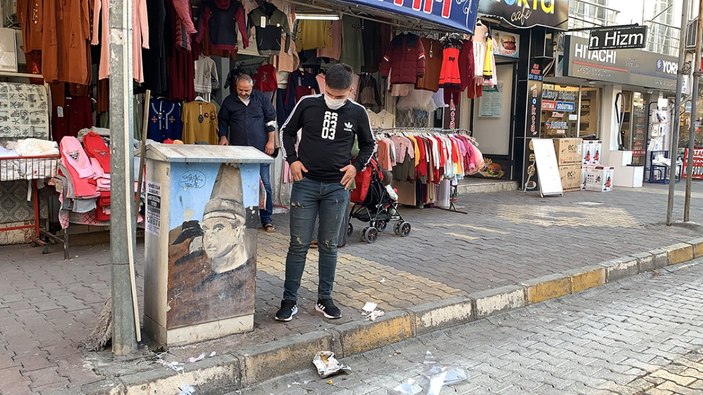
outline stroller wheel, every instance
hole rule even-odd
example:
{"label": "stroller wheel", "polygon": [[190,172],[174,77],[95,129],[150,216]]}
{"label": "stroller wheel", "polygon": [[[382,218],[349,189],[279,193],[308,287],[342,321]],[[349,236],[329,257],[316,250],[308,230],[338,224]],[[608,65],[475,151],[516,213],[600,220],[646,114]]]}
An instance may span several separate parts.
{"label": "stroller wheel", "polygon": [[386,229],[388,222],[389,221],[380,220],[378,221],[376,221],[375,226],[377,228],[378,232],[382,232]]}
{"label": "stroller wheel", "polygon": [[348,223],[347,236],[348,234],[348,236],[352,234],[354,229],[352,224],[350,223]]}
{"label": "stroller wheel", "polygon": [[366,238],[367,231],[369,228],[370,227],[365,227],[361,230],[360,235],[361,241],[366,242],[368,242]]}
{"label": "stroller wheel", "polygon": [[401,226],[400,227],[400,236],[403,237],[407,237],[409,234],[411,230],[411,224],[408,222],[403,222]]}
{"label": "stroller wheel", "polygon": [[364,230],[364,240],[368,243],[370,244],[375,242],[378,236],[378,230],[374,227],[369,227]]}
{"label": "stroller wheel", "polygon": [[394,225],[394,233],[397,235],[401,235],[401,226],[402,226],[404,222],[403,220],[398,220]]}

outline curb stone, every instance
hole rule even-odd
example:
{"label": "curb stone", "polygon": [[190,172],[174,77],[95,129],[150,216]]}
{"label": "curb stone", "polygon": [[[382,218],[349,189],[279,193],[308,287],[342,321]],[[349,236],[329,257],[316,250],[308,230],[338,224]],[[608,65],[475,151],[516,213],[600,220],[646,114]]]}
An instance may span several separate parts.
{"label": "curb stone", "polygon": [[654,265],[655,269],[663,268],[669,265],[669,257],[667,252],[662,248],[659,248],[648,251],[653,255],[654,259]]}
{"label": "curb stone", "polygon": [[571,293],[577,293],[602,285],[606,283],[606,268],[600,265],[594,265],[563,272],[563,274],[571,278]]}
{"label": "curb stone", "polygon": [[656,269],[655,264],[655,259],[654,255],[648,252],[640,253],[632,254],[631,256],[637,259],[638,263],[638,273],[642,273],[655,270]]}
{"label": "curb stone", "polygon": [[396,343],[406,339],[415,337],[413,330],[413,315],[405,311],[399,310],[390,312],[372,322],[370,321],[355,321],[340,325],[336,330],[340,333],[341,349],[340,357],[346,357],[379,348],[389,344]]}
{"label": "curb stone", "polygon": [[694,255],[694,259],[696,258],[703,257],[703,238],[699,238],[697,239],[691,240],[689,243],[693,245]]}
{"label": "curb stone", "polygon": [[669,265],[673,265],[688,261],[694,259],[693,245],[688,243],[678,243],[663,248],[668,254]]}
{"label": "curb stone", "polygon": [[524,287],[516,285],[512,285],[469,294],[469,297],[474,300],[475,305],[474,310],[477,319],[514,309],[526,306],[526,296]]}
{"label": "curb stone", "polygon": [[208,393],[217,390],[234,390],[244,388],[283,375],[311,367],[312,358],[317,351],[331,350],[341,359],[435,331],[496,315],[506,311],[577,293],[641,273],[662,269],[668,272],[686,268],[692,264],[681,264],[703,256],[703,237],[684,243],[679,243],[641,253],[637,253],[597,264],[525,281],[517,285],[511,285],[389,312],[373,322],[367,320],[350,322],[325,331],[318,331],[246,348],[230,354],[222,354],[187,366],[192,369],[179,374],[165,367],[104,380],[82,386],[79,393],[94,394],[146,394],[178,392],[178,386],[185,383],[195,387],[196,391]]}
{"label": "curb stone", "polygon": [[638,268],[638,262],[637,258],[630,256],[624,257],[601,263],[599,264],[605,267],[606,271],[606,282],[610,283],[639,273]]}
{"label": "curb stone", "polygon": [[[292,338],[285,338],[263,344],[245,348],[236,353],[241,366],[240,373],[242,386],[245,387],[279,376],[281,371],[289,372],[301,370],[309,366],[315,353],[321,350],[328,350],[335,351],[334,340],[336,334],[329,331],[317,331],[310,333],[299,335]],[[300,357],[310,355],[309,359]]]}
{"label": "curb stone", "polygon": [[461,324],[470,322],[474,320],[474,310],[472,298],[460,297],[456,297],[449,299],[410,307],[406,309],[414,319],[414,332],[416,337],[433,331]]}
{"label": "curb stone", "polygon": [[521,283],[525,288],[525,292],[527,304],[533,304],[556,298],[562,297],[571,294],[571,278],[562,274],[553,274],[526,281]]}

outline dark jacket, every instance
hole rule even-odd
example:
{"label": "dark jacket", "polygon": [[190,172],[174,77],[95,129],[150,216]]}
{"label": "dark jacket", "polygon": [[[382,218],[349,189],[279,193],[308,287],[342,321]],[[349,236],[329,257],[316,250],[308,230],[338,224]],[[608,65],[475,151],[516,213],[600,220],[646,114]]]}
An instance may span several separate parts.
{"label": "dark jacket", "polygon": [[243,103],[236,93],[231,94],[224,100],[218,115],[219,119],[219,137],[225,136],[228,138],[230,145],[247,146],[251,146],[263,151],[268,140],[268,133],[274,132],[277,128],[276,119],[276,113],[269,99],[264,96],[261,92],[254,90],[250,97],[250,102],[248,106]]}
{"label": "dark jacket", "polygon": [[391,46],[386,52],[381,62],[380,68],[381,76],[386,78],[390,72],[391,77],[391,84],[415,84],[417,79],[424,76],[426,67],[425,56],[425,49],[419,37],[413,34],[400,34],[391,41]]}
{"label": "dark jacket", "polygon": [[[323,94],[303,97],[296,105],[292,113],[281,129],[285,160],[290,164],[299,160],[308,170],[305,177],[318,182],[333,183],[339,182],[344,174],[339,170],[352,163],[359,172],[368,162],[376,147],[367,113],[364,107],[349,99],[340,109],[334,110],[327,107]],[[355,136],[358,140],[359,152],[357,157],[352,160],[352,150]],[[301,138],[296,150],[297,132],[302,129]]]}

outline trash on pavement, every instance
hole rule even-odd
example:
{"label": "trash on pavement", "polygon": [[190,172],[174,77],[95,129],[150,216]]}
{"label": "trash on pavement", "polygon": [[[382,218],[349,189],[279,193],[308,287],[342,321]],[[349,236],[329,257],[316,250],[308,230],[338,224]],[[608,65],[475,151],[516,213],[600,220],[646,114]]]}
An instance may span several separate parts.
{"label": "trash on pavement", "polygon": [[213,351],[209,354],[209,357],[212,357],[216,355],[216,353],[217,352]]}
{"label": "trash on pavement", "polygon": [[385,313],[383,310],[377,309],[378,304],[371,302],[367,302],[362,308],[363,312],[362,315],[367,317],[369,320],[373,321],[377,318],[384,315]]}
{"label": "trash on pavement", "polygon": [[376,303],[370,302],[366,302],[366,303],[362,308],[363,311],[367,314],[369,314],[375,310],[378,305]]}
{"label": "trash on pavement", "polygon": [[177,388],[180,390],[178,394],[179,395],[192,395],[195,393],[195,389],[191,386],[186,384],[182,384]]}
{"label": "trash on pavement", "polygon": [[188,360],[189,363],[192,363],[197,362],[204,359],[205,357],[205,353],[201,353],[199,356],[195,357],[190,357]]}
{"label": "trash on pavement", "polygon": [[313,359],[313,363],[316,367],[318,373],[321,378],[326,378],[336,374],[343,373],[351,373],[351,368],[341,363],[334,357],[334,353],[330,351],[318,351]]}
{"label": "trash on pavement", "polygon": [[430,351],[427,351],[424,362],[425,368],[422,374],[428,381],[427,385],[428,385],[427,395],[438,395],[444,385],[453,385],[468,380],[469,375],[466,369],[456,366],[452,366],[439,364]]}
{"label": "trash on pavement", "polygon": [[401,384],[395,387],[391,390],[391,394],[396,395],[415,395],[420,394],[423,390],[421,386],[416,383],[414,379],[409,379]]}

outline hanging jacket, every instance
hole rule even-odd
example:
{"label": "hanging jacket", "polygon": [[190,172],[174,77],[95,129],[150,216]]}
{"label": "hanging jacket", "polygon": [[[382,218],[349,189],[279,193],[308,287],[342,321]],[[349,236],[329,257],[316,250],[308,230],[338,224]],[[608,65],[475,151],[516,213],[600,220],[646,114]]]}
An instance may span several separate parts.
{"label": "hanging jacket", "polygon": [[286,89],[285,104],[286,112],[291,113],[297,101],[301,99],[302,97],[316,93],[322,93],[316,78],[316,74],[308,73],[298,70],[297,70],[289,74],[288,83]]}
{"label": "hanging jacket", "polygon": [[400,34],[393,39],[389,48],[384,55],[380,67],[381,77],[388,77],[389,73],[391,76],[391,84],[415,84],[417,79],[424,76],[426,67],[425,56],[425,49],[419,37],[413,34]]}
{"label": "hanging jacket", "polygon": [[288,17],[271,3],[266,2],[261,6],[251,11],[248,15],[247,33],[254,26],[256,33],[256,43],[259,54],[265,56],[278,55],[281,49],[282,33],[286,33],[285,52],[289,51],[291,40],[291,31],[288,20]]}
{"label": "hanging jacket", "polygon": [[242,4],[236,0],[207,0],[203,5],[203,9],[197,38],[197,42],[201,42],[207,29],[207,35],[209,38],[209,46],[214,49],[223,50],[236,51],[238,43],[236,30],[239,30],[244,47],[247,48],[249,44],[245,20],[244,10]]}

